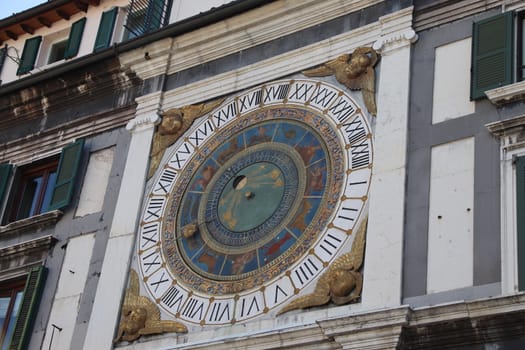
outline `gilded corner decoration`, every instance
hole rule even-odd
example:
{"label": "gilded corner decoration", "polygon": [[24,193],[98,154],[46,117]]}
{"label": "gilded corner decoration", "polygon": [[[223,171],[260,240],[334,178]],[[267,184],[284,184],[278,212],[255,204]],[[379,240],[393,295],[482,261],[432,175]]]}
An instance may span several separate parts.
{"label": "gilded corner decoration", "polygon": [[286,305],[278,311],[277,316],[292,310],[326,305],[331,301],[337,305],[342,305],[357,301],[361,295],[363,280],[362,274],[359,271],[362,265],[364,256],[367,219],[364,219],[358,229],[350,252],[342,255],[332,262],[325,273],[318,280],[315,287],[314,292],[297,298]]}
{"label": "gilded corner decoration", "polygon": [[165,149],[173,144],[191,125],[195,119],[211,111],[222,103],[223,99],[219,99],[217,100],[196,105],[189,105],[178,108],[170,109],[161,113],[161,122],[154,135],[150,157],[150,167],[148,173],[148,178],[150,178],[155,172],[164,154]]}
{"label": "gilded corner decoration", "polygon": [[[373,165],[373,139],[367,115],[344,88],[319,80],[306,78],[274,81],[208,104],[184,107],[165,112],[154,140],[157,160],[152,168],[151,185],[147,187],[138,233],[134,263],[149,300],[162,310],[166,319],[176,320],[189,327],[209,327],[240,323],[259,317],[274,317],[286,311],[315,305],[303,300],[323,298],[324,303],[345,304],[359,299],[362,284],[361,267],[365,238],[368,194]],[[313,298],[310,286],[326,280],[329,288],[322,291],[315,289]]]}
{"label": "gilded corner decoration", "polygon": [[377,52],[372,47],[359,47],[351,54],[344,54],[318,67],[304,71],[303,74],[308,77],[320,77],[334,75],[338,82],[339,82],[351,90],[361,90],[364,102],[370,115],[376,116],[377,112],[377,108],[375,100],[375,73],[374,69],[379,59]]}
{"label": "gilded corner decoration", "polygon": [[144,335],[149,335],[169,332],[186,333],[188,328],[180,322],[160,320],[160,312],[157,305],[146,297],[140,295],[139,280],[136,271],[130,270],[129,284],[121,310],[121,316],[117,335],[113,342],[124,341],[133,341]]}

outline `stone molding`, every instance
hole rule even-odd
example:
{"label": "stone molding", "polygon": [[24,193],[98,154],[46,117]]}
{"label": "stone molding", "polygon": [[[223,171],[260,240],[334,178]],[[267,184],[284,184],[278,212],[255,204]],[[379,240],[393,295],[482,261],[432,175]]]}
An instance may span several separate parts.
{"label": "stone molding", "polygon": [[[0,226],[0,237],[4,237],[9,235],[13,235],[20,234],[30,231],[36,231],[50,226],[55,224],[59,220],[63,213],[58,209],[38,215],[32,216],[24,219],[18,220],[3,226]],[[0,256],[4,256],[3,247],[0,251]]]}
{"label": "stone molding", "polygon": [[517,101],[525,100],[525,81],[521,81],[516,83],[507,85],[493,89],[485,91],[486,96],[487,96],[491,103],[497,106],[501,106],[505,104]]}
{"label": "stone molding", "polygon": [[413,7],[410,7],[396,12],[379,18],[379,21],[381,25],[381,37],[373,44],[373,48],[382,54],[386,54],[391,51],[405,47],[417,41],[418,36],[412,28],[412,19]]}
{"label": "stone molding", "polygon": [[147,95],[136,98],[137,105],[135,118],[129,121],[126,126],[126,129],[131,132],[135,132],[151,128],[160,122],[159,110],[160,104],[163,94],[163,92],[156,92]]}

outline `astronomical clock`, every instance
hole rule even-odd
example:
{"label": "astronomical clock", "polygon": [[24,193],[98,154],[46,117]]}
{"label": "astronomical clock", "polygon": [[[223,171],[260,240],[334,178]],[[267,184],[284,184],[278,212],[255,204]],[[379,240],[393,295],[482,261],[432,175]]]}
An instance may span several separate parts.
{"label": "astronomical clock", "polygon": [[367,203],[372,171],[373,146],[367,111],[356,102],[345,87],[310,78],[270,82],[220,100],[197,106],[189,106],[164,113],[163,120],[155,137],[151,171],[138,230],[134,264],[144,296],[162,312],[163,318],[191,327],[211,327],[241,323],[258,318],[275,317],[290,310],[332,303],[341,304],[358,299],[363,281],[359,269],[363,258]]}

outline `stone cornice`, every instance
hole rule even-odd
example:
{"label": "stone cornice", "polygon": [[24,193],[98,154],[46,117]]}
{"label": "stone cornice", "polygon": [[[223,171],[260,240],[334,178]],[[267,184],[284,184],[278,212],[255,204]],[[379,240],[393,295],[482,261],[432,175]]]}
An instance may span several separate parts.
{"label": "stone cornice", "polygon": [[525,125],[525,115],[520,116],[495,122],[489,123],[485,125],[490,132],[494,135],[498,137],[503,137],[501,136],[509,135],[515,133],[520,132],[524,129]]}
{"label": "stone cornice", "polygon": [[173,46],[174,51],[172,55],[168,73],[171,74],[243,50],[271,41],[333,19],[374,5],[383,1],[375,0],[363,0],[351,1],[329,0],[320,1],[316,0],[290,0],[286,1],[277,1],[243,15],[231,18],[202,29],[175,38]]}
{"label": "stone cornice", "polygon": [[516,83],[507,85],[493,89],[485,91],[485,93],[488,98],[494,105],[499,106],[509,103],[525,99],[525,81],[521,81]]}
{"label": "stone cornice", "polygon": [[319,65],[342,54],[351,52],[356,48],[362,46],[371,46],[380,34],[380,26],[378,22],[344,33],[302,48],[298,49],[225,73],[216,75],[206,79],[174,89],[165,93],[162,107],[164,110],[211,99],[269,81],[287,76],[294,72],[299,72],[313,66]]}
{"label": "stone cornice", "polygon": [[[60,210],[55,210],[16,221],[0,227],[0,238],[9,235],[21,234],[25,232],[32,231],[36,231],[40,229],[48,227],[55,224],[63,214]],[[1,252],[0,256],[4,256]]]}
{"label": "stone cornice", "polygon": [[26,256],[36,252],[48,251],[58,240],[51,235],[46,236],[42,237],[28,241],[2,248],[0,248],[0,256],[4,259],[13,259],[13,257],[18,255],[22,255]]}

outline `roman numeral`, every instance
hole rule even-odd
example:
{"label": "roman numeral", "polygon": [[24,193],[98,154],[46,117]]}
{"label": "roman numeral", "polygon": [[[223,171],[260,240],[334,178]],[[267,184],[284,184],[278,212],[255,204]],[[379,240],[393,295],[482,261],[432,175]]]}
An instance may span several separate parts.
{"label": "roman numeral", "polygon": [[328,255],[333,256],[339,247],[342,242],[343,241],[339,238],[335,236],[330,233],[328,233],[323,239],[319,246],[320,248],[321,249],[325,251]]}
{"label": "roman numeral", "polygon": [[277,100],[284,100],[286,97],[288,93],[289,89],[289,84],[282,84],[275,86],[265,87],[265,97],[263,103],[272,102],[276,101]]}
{"label": "roman numeral", "polygon": [[304,102],[306,102],[308,99],[309,94],[311,90],[315,87],[315,85],[303,83],[298,83],[294,84],[295,89],[291,94],[289,99],[300,100]]}
{"label": "roman numeral", "polygon": [[189,140],[192,141],[195,146],[198,147],[203,140],[210,134],[214,131],[213,122],[212,124],[211,120],[207,120],[199,126],[196,130],[193,135],[189,136]]}
{"label": "roman numeral", "polygon": [[152,244],[152,245],[156,244],[158,240],[159,226],[159,222],[153,222],[155,223],[148,224],[143,226],[141,230],[141,239],[143,243],[142,242],[141,248],[145,248],[148,245]]}
{"label": "roman numeral", "polygon": [[355,112],[355,109],[351,101],[340,98],[329,110],[338,121],[340,123],[342,123],[348,118]]}
{"label": "roman numeral", "polygon": [[216,302],[212,304],[212,306],[211,310],[208,316],[208,321],[213,322],[221,322],[224,320],[223,319],[227,321],[231,319],[230,314],[230,304],[227,302]]}
{"label": "roman numeral", "polygon": [[169,279],[165,277],[167,273],[163,272],[162,273],[158,280],[156,281],[151,282],[150,285],[151,287],[155,287],[154,292],[156,293],[159,287],[160,286],[164,284],[169,282]]}
{"label": "roman numeral", "polygon": [[[195,298],[191,297],[192,298],[188,299],[185,305],[181,314],[186,317],[193,319],[198,319],[198,320],[202,319],[204,308],[204,302]],[[198,314],[200,315],[196,318],[194,317]]]}
{"label": "roman numeral", "polygon": [[172,310],[175,305],[178,305],[175,310],[178,312],[182,303],[184,297],[184,293],[176,287],[175,286],[171,286],[165,293],[162,297],[161,301]]}
{"label": "roman numeral", "polygon": [[145,268],[145,272],[148,273],[150,269],[154,266],[160,266],[161,264],[160,256],[158,252],[157,251],[153,251],[153,252],[147,255],[142,257],[143,264]]}
{"label": "roman numeral", "polygon": [[175,170],[170,169],[166,168],[167,169],[164,169],[154,189],[154,192],[162,192],[162,194],[167,194],[169,191],[170,186],[172,185],[176,177],[177,173]]}
{"label": "roman numeral", "polygon": [[363,166],[368,165],[370,161],[370,155],[369,144],[368,139],[363,139],[360,143],[352,145],[351,152],[352,164],[352,168],[357,168]]}
{"label": "roman numeral", "polygon": [[254,107],[260,105],[262,98],[262,90],[258,89],[258,90],[252,92],[239,98],[239,105],[240,103],[239,109],[240,113],[241,113]]}
{"label": "roman numeral", "polygon": [[289,295],[278,285],[275,286],[275,291],[274,304],[278,304],[279,294],[281,294],[285,297],[287,297]]}
{"label": "roman numeral", "polygon": [[337,92],[329,88],[319,86],[319,88],[317,89],[312,97],[310,103],[318,105],[323,107],[321,108],[327,108],[327,107],[338,94]]}
{"label": "roman numeral", "polygon": [[311,257],[308,257],[303,263],[296,268],[294,272],[295,272],[296,282],[299,281],[300,286],[304,286],[310,279],[316,275],[316,274],[320,269],[320,267],[315,264]]}
{"label": "roman numeral", "polygon": [[166,199],[166,197],[152,197],[149,202],[147,207],[145,216],[144,221],[148,222],[149,221],[159,219],[162,213],[162,208]]}
{"label": "roman numeral", "polygon": [[216,112],[216,114],[213,114],[212,117],[215,121],[216,128],[220,128],[222,124],[226,123],[230,118],[234,117],[237,113],[237,107],[235,101],[232,101]]}
{"label": "roman numeral", "polygon": [[348,123],[344,123],[342,129],[346,135],[348,143],[352,144],[365,137],[366,137],[367,134],[364,127],[363,122],[360,118],[355,118],[352,122]]}
{"label": "roman numeral", "polygon": [[184,142],[181,147],[182,148],[179,148],[175,154],[169,162],[169,164],[175,168],[176,169],[182,169],[182,167],[185,162],[188,158],[188,157],[191,153],[190,147],[189,147],[187,142]]}
{"label": "roman numeral", "polygon": [[251,301],[246,302],[248,298],[243,298],[241,304],[241,311],[240,315],[242,319],[244,317],[246,316],[250,316],[253,312],[255,313],[260,312],[260,309],[257,298],[256,296],[252,296]]}
{"label": "roman numeral", "polygon": [[342,207],[340,212],[339,213],[338,218],[349,221],[353,221],[355,220],[355,216],[358,212],[358,209],[354,208],[346,207]]}

